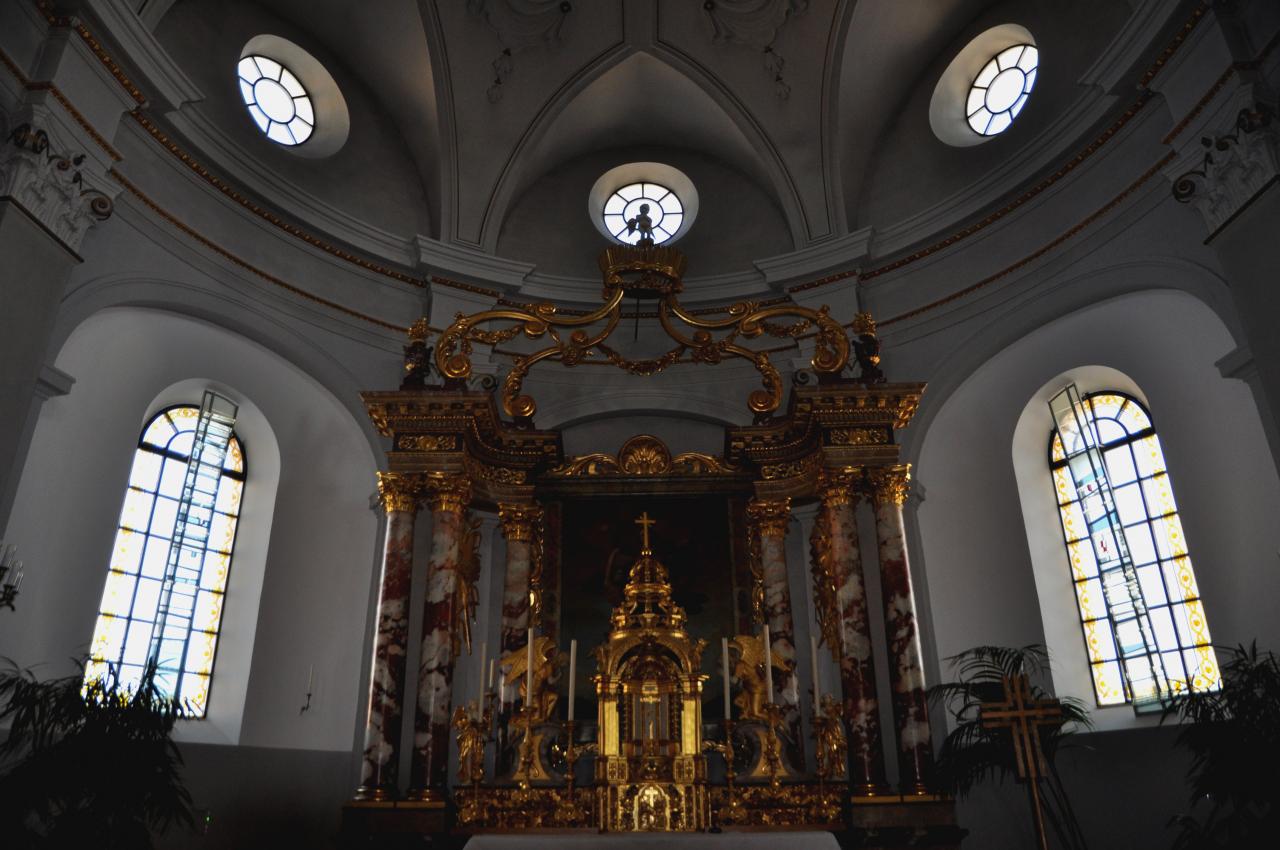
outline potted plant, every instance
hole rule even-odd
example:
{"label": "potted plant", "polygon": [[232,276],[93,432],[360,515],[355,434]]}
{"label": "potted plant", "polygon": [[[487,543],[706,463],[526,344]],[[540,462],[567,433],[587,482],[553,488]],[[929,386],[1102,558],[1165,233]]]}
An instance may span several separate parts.
{"label": "potted plant", "polygon": [[[1034,678],[1049,671],[1049,656],[1044,646],[1032,645],[1021,647],[978,646],[946,659],[957,680],[929,688],[929,701],[946,709],[954,727],[943,742],[937,761],[939,786],[947,792],[965,797],[975,786],[990,779],[1000,782],[1016,772],[1014,749],[1005,730],[984,728],[980,715],[982,705],[1003,700],[1005,679],[1025,675]],[[1081,700],[1059,697],[1064,724],[1040,728],[1041,745],[1048,770],[1041,786],[1045,820],[1062,847],[1072,850],[1087,850],[1087,844],[1057,768],[1056,757],[1076,730],[1092,728],[1088,713]],[[1050,695],[1032,682],[1031,695],[1034,700],[1049,699]]]}
{"label": "potted plant", "polygon": [[0,823],[5,824],[5,846],[12,849],[77,847],[152,848],[152,836],[174,824],[192,826],[191,800],[180,779],[181,757],[170,735],[183,712],[181,704],[158,689],[154,665],[147,668],[137,683],[122,683],[115,673],[86,682],[84,673],[42,682],[10,662],[0,673],[0,725],[9,725],[8,735],[0,746]]}
{"label": "potted plant", "polygon": [[1163,719],[1176,718],[1182,723],[1177,742],[1191,751],[1191,810],[1172,819],[1180,831],[1174,845],[1177,850],[1205,850],[1273,846],[1280,831],[1280,745],[1280,660],[1272,652],[1259,652],[1256,644],[1218,652],[1222,662],[1222,686],[1216,691],[1191,693],[1169,704]]}

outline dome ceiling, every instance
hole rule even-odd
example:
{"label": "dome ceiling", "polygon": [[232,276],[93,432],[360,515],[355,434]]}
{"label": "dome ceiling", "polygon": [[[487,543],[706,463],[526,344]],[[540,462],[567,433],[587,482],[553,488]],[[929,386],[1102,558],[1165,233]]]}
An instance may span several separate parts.
{"label": "dome ceiling", "polygon": [[[997,168],[1084,93],[1078,80],[1119,32],[1130,12],[1124,4],[1084,0],[1083,7],[1104,9],[1090,26],[1076,5],[1037,0],[995,3],[984,0],[579,0],[388,0],[356,4],[343,0],[268,0],[231,6],[180,0],[155,30],[162,41],[174,18],[219,15],[218,29],[235,29],[234,7],[253,7],[252,29],[272,18],[323,61],[334,61],[365,90],[344,95],[369,98],[396,131],[415,172],[401,177],[419,183],[427,210],[404,212],[404,220],[427,221],[432,239],[490,253],[502,252],[504,224],[532,187],[555,192],[554,177],[573,161],[616,150],[636,159],[663,160],[663,150],[689,152],[724,163],[709,187],[690,171],[700,193],[734,191],[733,179],[750,183],[752,198],[763,192],[782,215],[788,250],[800,250],[871,225],[881,229],[943,200],[911,185],[893,198],[897,173],[943,174],[943,193],[976,192],[986,171]],[[931,134],[926,102],[940,71],[969,38],[1006,18],[1023,20],[1045,46],[1041,86],[1023,114],[1024,132],[1010,132],[966,160]],[[1045,166],[1079,138],[1057,136]],[[736,271],[699,258],[697,273]],[[989,192],[967,206],[967,215],[999,198]],[[1056,42],[1051,31],[1060,24],[1071,40],[1068,50]],[[180,63],[212,61],[208,55],[177,54]],[[576,221],[567,230],[590,239],[591,229]],[[562,272],[540,256],[538,272]],[[319,161],[316,180],[325,180],[325,162]],[[562,251],[594,250],[574,242]]]}

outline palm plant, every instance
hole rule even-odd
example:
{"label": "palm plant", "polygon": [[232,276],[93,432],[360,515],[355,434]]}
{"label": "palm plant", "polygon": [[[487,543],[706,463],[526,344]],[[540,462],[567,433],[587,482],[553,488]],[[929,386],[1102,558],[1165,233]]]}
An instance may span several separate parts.
{"label": "palm plant", "polygon": [[1275,768],[1280,758],[1280,660],[1272,652],[1259,652],[1255,643],[1250,646],[1221,651],[1223,680],[1220,690],[1189,694],[1169,705],[1164,718],[1177,717],[1182,723],[1177,742],[1191,751],[1192,763],[1189,773],[1193,811],[1173,818],[1180,831],[1174,845],[1177,850],[1203,850],[1269,846],[1280,833],[1280,775]]}
{"label": "palm plant", "polygon": [[[956,674],[956,680],[929,688],[929,700],[947,710],[954,727],[944,740],[937,760],[938,780],[942,789],[964,797],[977,785],[993,779],[999,783],[1016,773],[1014,749],[1006,730],[984,728],[980,716],[981,705],[1004,699],[1004,679],[1024,675],[1034,678],[1048,672],[1050,662],[1046,649],[1039,644],[1021,647],[979,646],[945,659]],[[1061,846],[1073,850],[1087,850],[1087,844],[1056,765],[1056,757],[1077,729],[1089,729],[1092,725],[1087,711],[1080,699],[1060,698],[1064,723],[1058,727],[1041,727],[1040,738],[1047,769],[1042,787],[1045,819]],[[1047,692],[1033,684],[1031,696],[1037,700],[1051,698]]]}
{"label": "palm plant", "polygon": [[6,824],[6,846],[18,850],[67,847],[152,848],[152,835],[174,824],[189,826],[193,824],[190,798],[180,779],[181,757],[170,735],[178,718],[183,715],[182,706],[157,688],[154,665],[147,668],[137,683],[122,683],[115,673],[87,682],[82,674],[42,682],[9,661],[0,674],[0,724],[9,722],[8,736],[0,746],[0,823]]}

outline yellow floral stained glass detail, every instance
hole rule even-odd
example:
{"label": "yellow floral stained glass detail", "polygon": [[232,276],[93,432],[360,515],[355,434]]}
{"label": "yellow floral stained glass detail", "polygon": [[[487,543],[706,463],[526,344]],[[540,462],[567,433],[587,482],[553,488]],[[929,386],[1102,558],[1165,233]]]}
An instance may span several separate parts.
{"label": "yellow floral stained glass detail", "polygon": [[1125,704],[1126,698],[1123,683],[1118,664],[1114,662],[1091,664],[1095,690],[1099,705],[1103,706]]}

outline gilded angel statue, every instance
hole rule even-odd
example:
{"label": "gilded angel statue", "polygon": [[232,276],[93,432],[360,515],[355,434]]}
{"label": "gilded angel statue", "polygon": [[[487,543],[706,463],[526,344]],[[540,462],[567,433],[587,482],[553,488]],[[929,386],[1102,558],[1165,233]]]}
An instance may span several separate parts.
{"label": "gilded angel statue", "polygon": [[842,715],[841,702],[830,693],[822,697],[820,714],[815,719],[815,729],[818,740],[816,755],[819,773],[828,778],[842,778],[846,772],[846,760],[847,740]]}
{"label": "gilded angel statue", "polygon": [[478,722],[472,718],[477,711],[473,702],[466,707],[459,705],[455,707],[452,718],[452,724],[457,732],[457,740],[459,756],[458,780],[462,783],[480,783],[484,777],[484,751],[485,743],[484,728],[488,725],[482,721]]}
{"label": "gilded angel statue", "polygon": [[531,701],[525,692],[527,684],[527,648],[521,647],[509,653],[500,660],[500,666],[506,670],[505,681],[509,683],[518,683],[519,693],[525,700],[526,705],[533,705],[535,723],[548,722],[553,717],[559,694],[553,684],[558,674],[563,654],[559,652],[553,639],[544,635],[534,638],[534,669],[533,684],[534,694]]}
{"label": "gilded angel statue", "polygon": [[[752,635],[739,635],[732,638],[729,643],[733,651],[733,676],[739,681],[741,688],[734,700],[739,709],[741,719],[767,722],[764,707],[767,700],[764,666],[764,649],[760,637]],[[772,666],[785,672],[791,669],[792,664],[773,650],[772,655]]]}

